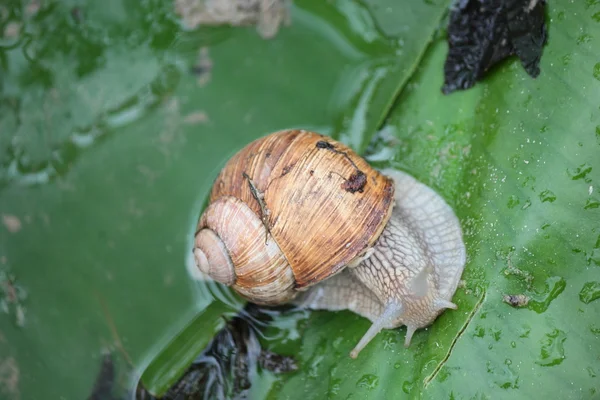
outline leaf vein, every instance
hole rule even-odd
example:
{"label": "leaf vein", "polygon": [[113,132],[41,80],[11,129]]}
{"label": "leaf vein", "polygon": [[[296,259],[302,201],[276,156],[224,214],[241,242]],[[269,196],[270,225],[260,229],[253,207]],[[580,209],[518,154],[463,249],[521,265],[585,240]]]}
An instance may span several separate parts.
{"label": "leaf vein", "polygon": [[424,381],[424,388],[434,379],[450,357],[455,346],[458,340],[462,335],[465,331],[473,319],[476,314],[479,310],[485,299],[487,292],[484,290],[481,296],[478,300],[473,309],[469,315],[467,320],[453,340],[451,344],[447,353],[443,359],[436,367],[432,374],[427,377]]}

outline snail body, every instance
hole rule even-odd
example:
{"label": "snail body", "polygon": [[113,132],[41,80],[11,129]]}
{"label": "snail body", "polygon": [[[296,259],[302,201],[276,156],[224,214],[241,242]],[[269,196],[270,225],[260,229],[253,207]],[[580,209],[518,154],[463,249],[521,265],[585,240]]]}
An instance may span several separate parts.
{"label": "snail body", "polygon": [[303,130],[284,130],[262,137],[247,145],[227,162],[213,184],[209,204],[198,221],[193,250],[196,264],[202,273],[232,288],[251,302],[266,305],[292,303],[313,309],[341,310],[348,309],[371,320],[373,324],[350,354],[354,358],[380,330],[407,325],[405,345],[409,346],[414,330],[430,325],[445,308],[457,308],[451,301],[465,265],[465,252],[460,224],[452,210],[439,195],[407,174],[393,170],[378,171],[345,145],[323,135]]}

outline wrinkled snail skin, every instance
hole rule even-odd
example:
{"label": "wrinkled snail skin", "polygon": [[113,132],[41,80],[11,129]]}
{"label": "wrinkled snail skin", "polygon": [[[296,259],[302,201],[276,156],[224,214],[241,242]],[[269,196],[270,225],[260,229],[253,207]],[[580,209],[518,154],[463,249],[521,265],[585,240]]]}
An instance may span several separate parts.
{"label": "wrinkled snail skin", "polygon": [[449,205],[434,191],[407,174],[396,170],[375,170],[349,148],[331,138],[308,131],[291,130],[277,132],[252,142],[230,159],[215,181],[209,205],[199,219],[193,251],[197,267],[212,279],[229,286],[252,302],[265,305],[291,303],[312,309],[337,310],[347,309],[370,320],[372,325],[349,355],[354,358],[383,329],[392,329],[403,325],[407,327],[405,346],[409,346],[414,331],[429,325],[447,308],[457,309],[452,300],[464,268],[466,255],[460,223]]}

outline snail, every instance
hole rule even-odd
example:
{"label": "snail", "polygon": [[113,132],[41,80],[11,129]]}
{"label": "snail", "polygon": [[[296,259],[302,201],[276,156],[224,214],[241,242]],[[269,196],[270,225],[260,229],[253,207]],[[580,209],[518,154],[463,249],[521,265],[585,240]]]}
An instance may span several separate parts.
{"label": "snail", "polygon": [[390,169],[378,170],[344,144],[324,135],[304,130],[281,130],[255,140],[239,151],[225,164],[213,184],[208,205],[199,218],[194,238],[193,254],[196,265],[203,275],[230,287],[249,301],[268,306],[290,303],[313,309],[334,310],[349,310],[370,320],[372,324],[349,355],[353,358],[382,330],[406,326],[405,346],[409,347],[414,331],[429,325],[446,309],[457,309],[452,300],[465,265],[466,253],[459,221],[450,206],[433,190],[406,173]]}

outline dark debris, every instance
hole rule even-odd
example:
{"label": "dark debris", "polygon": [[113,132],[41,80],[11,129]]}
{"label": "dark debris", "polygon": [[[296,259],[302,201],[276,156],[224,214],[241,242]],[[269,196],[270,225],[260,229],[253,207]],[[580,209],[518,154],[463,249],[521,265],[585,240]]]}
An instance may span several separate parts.
{"label": "dark debris", "polygon": [[545,22],[545,0],[458,0],[451,12],[448,34],[449,52],[444,66],[445,82],[442,90],[445,95],[457,90],[465,90],[475,85],[492,67],[508,57],[516,54],[530,77],[536,78],[540,72],[539,64],[543,48],[547,40],[547,30]]}
{"label": "dark debris", "polygon": [[281,355],[267,350],[263,349],[260,355],[258,360],[261,368],[272,372],[278,374],[290,372],[295,371],[298,369],[297,363],[293,357]]}
{"label": "dark debris", "polygon": [[522,294],[518,294],[516,295],[504,295],[503,297],[503,301],[508,304],[515,308],[524,307],[529,303],[530,297],[526,295]]}
{"label": "dark debris", "polygon": [[362,193],[367,182],[367,177],[362,171],[358,170],[350,176],[341,186],[343,190],[352,193],[358,192]]}
{"label": "dark debris", "polygon": [[[220,399],[247,399],[252,377],[255,373],[258,366],[276,373],[282,373],[294,371],[298,368],[295,361],[292,357],[279,355],[261,348],[258,337],[261,327],[266,326],[272,319],[273,313],[278,313],[277,309],[265,309],[248,302],[243,311],[238,315],[231,319],[193,363],[186,372],[160,399],[165,400]],[[148,392],[139,384],[136,394],[136,400],[157,400]]]}
{"label": "dark debris", "polygon": [[[325,149],[337,154],[341,155],[348,160],[355,169],[355,172],[347,179],[341,184],[341,188],[346,191],[352,193],[357,193],[355,192],[363,193],[365,185],[367,184],[367,179],[366,174],[360,170],[354,161],[350,157],[346,152],[336,149],[334,145],[326,141],[318,141],[315,146],[320,149]],[[313,171],[310,171],[311,175],[313,174]]]}

